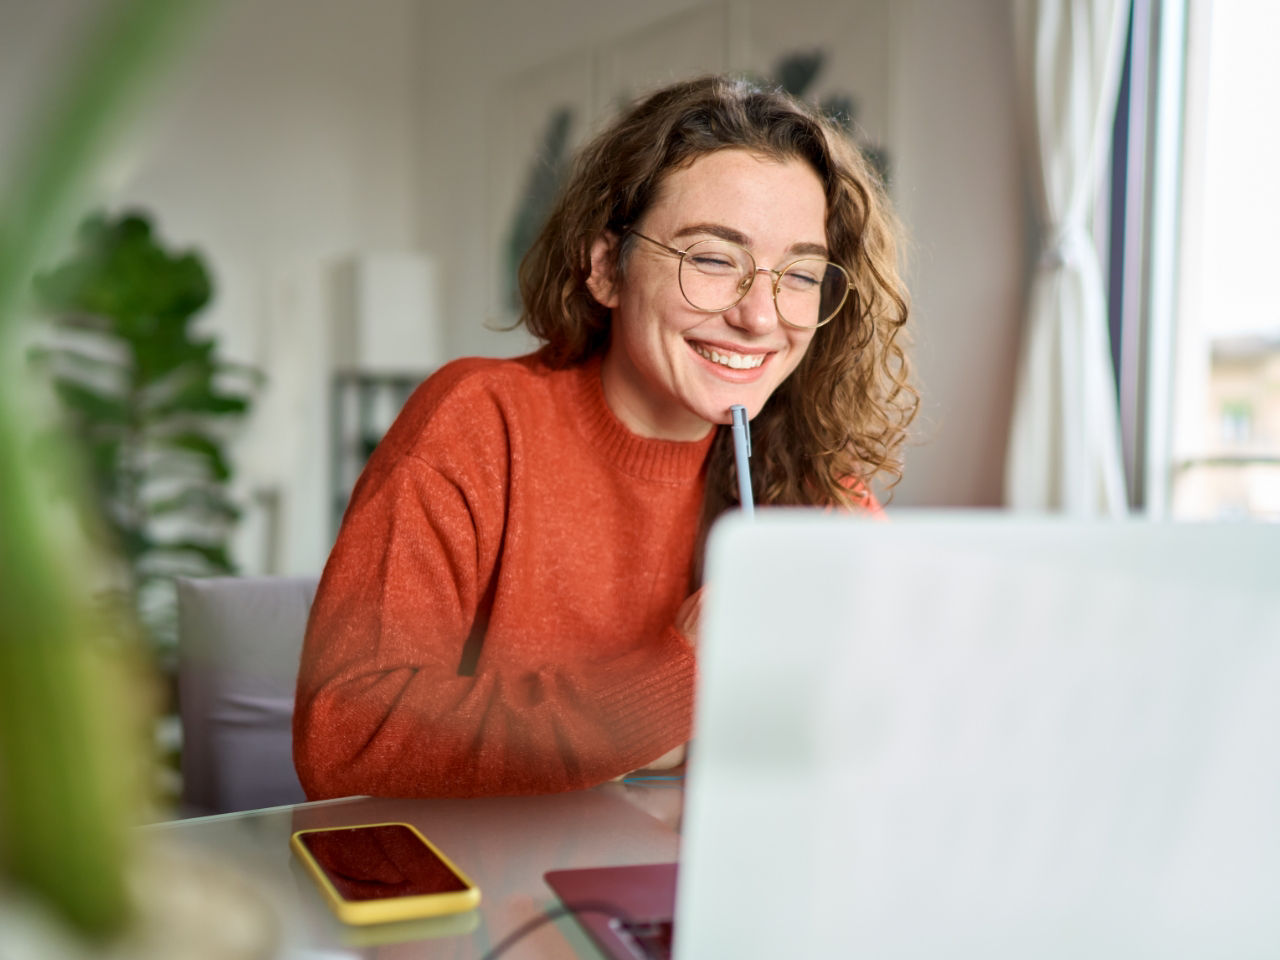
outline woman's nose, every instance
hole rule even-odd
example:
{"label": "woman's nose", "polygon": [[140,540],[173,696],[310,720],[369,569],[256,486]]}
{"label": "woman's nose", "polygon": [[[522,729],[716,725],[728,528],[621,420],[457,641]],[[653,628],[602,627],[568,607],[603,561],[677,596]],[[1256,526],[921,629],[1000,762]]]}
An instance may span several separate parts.
{"label": "woman's nose", "polygon": [[730,324],[754,336],[758,336],[771,332],[777,324],[777,314],[772,291],[773,275],[765,268],[757,268],[751,279],[752,281],[746,295],[725,315]]}

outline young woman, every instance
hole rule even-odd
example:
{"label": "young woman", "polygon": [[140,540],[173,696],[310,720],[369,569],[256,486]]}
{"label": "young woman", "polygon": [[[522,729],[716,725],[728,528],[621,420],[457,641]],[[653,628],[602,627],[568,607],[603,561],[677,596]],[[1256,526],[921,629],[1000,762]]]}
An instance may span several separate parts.
{"label": "young woman", "polygon": [[869,486],[876,474],[900,475],[899,450],[917,402],[899,335],[909,313],[896,262],[896,225],[874,173],[839,130],[792,97],[712,76],[671,86],[642,100],[585,148],[555,209],[522,266],[523,323],[545,343],[538,353],[513,360],[467,359],[448,364],[418,389],[371,459],[353,495],[313,607],[298,682],[294,727],[295,759],[301,781],[312,799],[350,794],[450,796],[547,792],[587,787],[646,766],[677,761],[689,736],[696,669],[699,552],[709,524],[736,501],[729,407],[744,404],[752,421],[754,492],[759,504],[811,504],[877,511]]}

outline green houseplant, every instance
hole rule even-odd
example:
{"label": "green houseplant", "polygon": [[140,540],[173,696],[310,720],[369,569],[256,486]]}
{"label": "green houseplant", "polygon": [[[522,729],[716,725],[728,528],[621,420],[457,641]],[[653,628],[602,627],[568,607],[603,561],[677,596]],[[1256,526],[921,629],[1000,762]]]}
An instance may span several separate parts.
{"label": "green houseplant", "polygon": [[54,385],[85,453],[94,500],[93,513],[106,522],[87,528],[104,530],[127,564],[130,584],[117,597],[135,610],[153,644],[163,656],[172,650],[174,630],[169,588],[173,574],[196,576],[234,572],[227,541],[239,513],[227,490],[233,472],[226,451],[226,422],[247,412],[253,372],[220,360],[216,339],[198,332],[195,320],[213,296],[209,272],[198,253],[167,250],[145,215],[133,212],[112,219],[97,213],[81,223],[73,251],[60,265],[36,278],[37,303],[51,318],[48,341],[33,354]]}

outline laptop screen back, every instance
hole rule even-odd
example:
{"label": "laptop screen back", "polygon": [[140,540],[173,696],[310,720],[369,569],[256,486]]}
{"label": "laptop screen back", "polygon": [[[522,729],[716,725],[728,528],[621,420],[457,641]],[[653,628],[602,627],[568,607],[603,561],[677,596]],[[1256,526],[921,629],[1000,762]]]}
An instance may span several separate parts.
{"label": "laptop screen back", "polygon": [[897,516],[891,525],[805,510],[728,520],[712,533],[700,650],[700,688],[687,798],[676,929],[676,956],[1077,957],[1269,956],[1280,938],[1280,531],[1268,527],[1080,523],[980,514]]}

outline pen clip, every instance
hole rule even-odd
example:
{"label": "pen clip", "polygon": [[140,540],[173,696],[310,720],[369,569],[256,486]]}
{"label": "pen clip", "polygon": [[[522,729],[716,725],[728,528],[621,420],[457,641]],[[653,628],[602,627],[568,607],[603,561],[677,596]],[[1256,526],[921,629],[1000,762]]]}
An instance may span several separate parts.
{"label": "pen clip", "polygon": [[750,449],[750,431],[746,408],[741,405],[732,405],[731,412],[734,453],[741,508],[748,517],[754,516],[754,505],[749,467]]}
{"label": "pen clip", "polygon": [[733,420],[733,427],[740,430],[745,444],[746,453],[748,457],[752,457],[752,445],[750,427],[750,422],[747,416],[745,407],[741,405],[734,405],[730,408]]}

